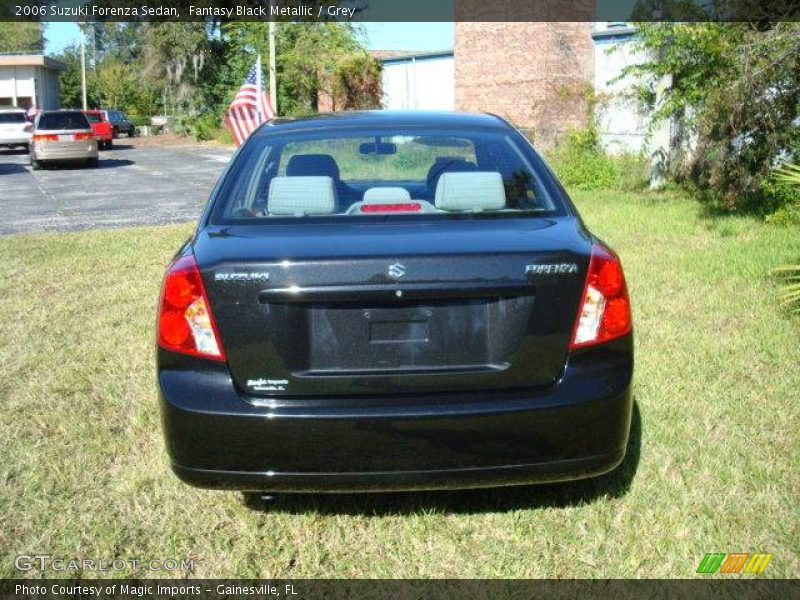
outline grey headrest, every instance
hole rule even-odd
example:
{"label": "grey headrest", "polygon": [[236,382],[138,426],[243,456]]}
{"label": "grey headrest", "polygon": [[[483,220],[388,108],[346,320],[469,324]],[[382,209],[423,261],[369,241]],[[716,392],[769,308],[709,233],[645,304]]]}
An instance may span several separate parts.
{"label": "grey headrest", "polygon": [[336,181],[340,179],[340,172],[336,162],[332,156],[327,154],[309,154],[305,155],[294,155],[289,160],[286,169],[286,176],[329,176]]}
{"label": "grey headrest", "polygon": [[501,174],[497,172],[446,172],[441,174],[438,181],[435,194],[435,207],[441,210],[496,210],[505,208],[506,204],[505,191]]}
{"label": "grey headrest", "polygon": [[271,215],[318,215],[331,214],[337,212],[337,198],[333,178],[326,176],[295,176],[291,177],[276,177],[272,180],[269,191],[267,211]]}
{"label": "grey headrest", "polygon": [[381,203],[406,202],[411,200],[410,194],[405,188],[399,187],[374,187],[366,190],[363,197],[364,203]]}

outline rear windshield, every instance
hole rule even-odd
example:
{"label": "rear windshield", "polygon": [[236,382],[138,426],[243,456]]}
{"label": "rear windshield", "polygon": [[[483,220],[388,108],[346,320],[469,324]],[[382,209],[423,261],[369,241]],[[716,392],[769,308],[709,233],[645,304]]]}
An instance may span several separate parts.
{"label": "rear windshield", "polygon": [[37,124],[37,129],[42,130],[66,130],[89,129],[90,127],[86,117],[82,112],[45,113],[41,115]]}
{"label": "rear windshield", "polygon": [[88,113],[84,113],[86,117],[90,123],[98,123],[102,121],[102,117],[98,114]]}
{"label": "rear windshield", "polygon": [[0,113],[0,124],[12,124],[25,123],[26,121],[25,117],[23,113]]}
{"label": "rear windshield", "polygon": [[221,185],[212,217],[214,223],[262,222],[268,219],[326,219],[410,216],[422,218],[469,218],[561,214],[563,208],[546,183],[546,168],[530,148],[510,132],[499,130],[462,131],[437,129],[342,128],[312,132],[258,133],[250,140],[235,159]]}

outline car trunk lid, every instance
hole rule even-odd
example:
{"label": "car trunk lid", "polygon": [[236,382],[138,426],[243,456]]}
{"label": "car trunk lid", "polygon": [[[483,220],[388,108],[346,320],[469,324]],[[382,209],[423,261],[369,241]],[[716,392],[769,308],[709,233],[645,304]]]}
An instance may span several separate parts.
{"label": "car trunk lid", "polygon": [[369,395],[506,388],[547,385],[557,380],[563,370],[588,262],[590,244],[573,218],[550,219],[504,219],[455,222],[414,222],[319,225],[286,225],[208,228],[195,240],[194,247],[235,384],[248,394],[266,396]]}

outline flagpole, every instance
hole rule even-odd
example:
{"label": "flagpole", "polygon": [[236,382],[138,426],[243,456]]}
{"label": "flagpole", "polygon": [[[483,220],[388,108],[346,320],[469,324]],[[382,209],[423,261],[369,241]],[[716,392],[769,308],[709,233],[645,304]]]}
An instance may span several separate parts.
{"label": "flagpole", "polygon": [[265,122],[265,115],[262,114],[261,105],[261,99],[263,92],[263,85],[262,62],[261,55],[258,53],[256,68],[256,86],[257,90],[256,101],[256,109],[258,117],[258,124]]}
{"label": "flagpole", "polygon": [[269,78],[270,100],[273,111],[276,117],[278,115],[277,96],[276,73],[276,40],[277,34],[276,23],[272,15],[269,24]]}

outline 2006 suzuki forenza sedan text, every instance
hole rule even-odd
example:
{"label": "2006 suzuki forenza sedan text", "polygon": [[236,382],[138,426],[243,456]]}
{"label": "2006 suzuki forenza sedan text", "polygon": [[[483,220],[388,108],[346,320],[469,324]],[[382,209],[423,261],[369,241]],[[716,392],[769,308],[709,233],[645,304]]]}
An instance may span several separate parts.
{"label": "2006 suzuki forenza sedan text", "polygon": [[213,192],[196,232],[169,265],[163,285],[158,322],[158,378],[166,443],[175,473],[186,482],[204,487],[266,492],[319,492],[455,488],[557,481],[598,475],[614,468],[625,456],[630,421],[633,362],[631,313],[624,275],[618,256],[585,228],[563,188],[526,139],[506,122],[492,115],[368,112],[271,121],[258,129],[237,153]]}

